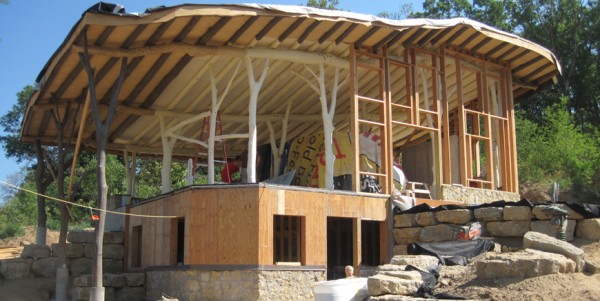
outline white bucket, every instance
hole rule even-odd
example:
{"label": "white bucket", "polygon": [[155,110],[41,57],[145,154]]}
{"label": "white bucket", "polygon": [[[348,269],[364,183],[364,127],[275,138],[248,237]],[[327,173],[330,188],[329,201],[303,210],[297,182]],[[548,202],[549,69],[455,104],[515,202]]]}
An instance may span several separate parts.
{"label": "white bucket", "polygon": [[313,286],[313,290],[315,301],[363,301],[367,296],[367,278],[345,278],[336,280],[319,282]]}

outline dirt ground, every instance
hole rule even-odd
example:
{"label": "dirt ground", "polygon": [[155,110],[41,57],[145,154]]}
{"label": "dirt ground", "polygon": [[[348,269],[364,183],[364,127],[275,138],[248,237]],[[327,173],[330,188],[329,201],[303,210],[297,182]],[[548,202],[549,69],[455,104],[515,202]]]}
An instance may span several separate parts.
{"label": "dirt ground", "polygon": [[[480,280],[476,279],[473,264],[464,267],[460,266],[443,267],[435,292],[439,293],[444,292],[469,299],[480,300],[558,300],[562,301],[569,300],[600,300],[600,272],[594,275],[587,273],[555,274],[526,279],[514,279]],[[14,300],[29,301],[48,300],[48,293],[54,289],[54,279],[35,278],[14,280],[8,280],[0,278],[0,300]],[[577,240],[572,243],[585,251],[586,260],[592,261],[600,264],[600,242],[596,241]],[[0,240],[0,254],[7,249],[2,247],[13,247],[13,250],[20,250],[23,244],[32,243],[35,239],[35,228],[29,228],[25,236],[8,240]],[[58,232],[50,232],[48,236],[48,244],[58,242]],[[20,255],[17,251],[14,255]]]}
{"label": "dirt ground", "polygon": [[[600,300],[600,272],[596,274],[584,273],[555,274],[525,279],[510,279],[480,280],[475,277],[474,265],[469,265],[464,267],[460,266],[443,267],[440,275],[440,279],[435,291],[437,293],[444,292],[469,299],[496,300],[595,300]],[[600,242],[595,242],[583,240],[577,240],[571,243],[585,250],[585,259],[593,262],[600,263]]]}

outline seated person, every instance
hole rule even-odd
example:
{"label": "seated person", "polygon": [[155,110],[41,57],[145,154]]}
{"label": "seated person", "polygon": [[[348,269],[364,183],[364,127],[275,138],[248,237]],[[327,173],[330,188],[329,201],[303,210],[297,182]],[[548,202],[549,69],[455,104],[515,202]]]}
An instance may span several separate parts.
{"label": "seated person", "polygon": [[233,161],[227,163],[225,167],[224,166],[221,172],[221,180],[225,183],[240,182],[240,179],[234,179],[233,176],[236,172],[240,171],[240,169],[242,165],[242,161],[240,156],[236,156]]}

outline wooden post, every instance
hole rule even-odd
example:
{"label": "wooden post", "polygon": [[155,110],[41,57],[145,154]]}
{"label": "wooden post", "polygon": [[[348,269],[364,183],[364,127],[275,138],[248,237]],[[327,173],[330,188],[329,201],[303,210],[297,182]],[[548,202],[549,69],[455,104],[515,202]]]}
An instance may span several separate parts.
{"label": "wooden post", "polygon": [[514,105],[513,93],[512,72],[512,66],[509,65],[506,72],[507,82],[508,117],[509,131],[510,152],[512,160],[510,161],[512,172],[512,192],[519,193],[518,170],[517,150],[516,143],[516,133],[515,126]]}
{"label": "wooden post", "polygon": [[69,181],[69,184],[67,192],[67,200],[70,200],[72,196],[72,192],[73,182],[75,177],[75,173],[82,140],[90,104],[90,95],[89,91],[88,91],[83,110],[79,128],[78,131],[78,135],[74,152]]}
{"label": "wooden post", "polygon": [[466,128],[464,106],[463,92],[462,81],[462,64],[460,56],[456,54],[455,59],[457,96],[458,109],[458,127],[460,162],[461,184],[464,186],[468,186],[467,175],[468,152],[471,150],[467,148],[465,135],[466,133]]}
{"label": "wooden post", "polygon": [[217,118],[218,113],[221,105],[224,99],[228,93],[233,81],[239,70],[241,64],[241,60],[237,65],[237,66],[234,72],[230,78],[228,83],[225,89],[220,97],[219,96],[216,79],[212,69],[212,65],[209,69],[211,88],[211,106],[209,124],[208,151],[208,184],[214,184],[215,180],[214,159],[215,161],[215,142]]}
{"label": "wooden post", "polygon": [[352,252],[353,256],[353,264],[355,272],[355,276],[360,275],[360,271],[362,263],[362,247],[361,249],[362,244],[361,240],[362,236],[361,222],[360,218],[352,218],[353,238],[353,248]]}
{"label": "wooden post", "polygon": [[168,136],[166,132],[166,126],[164,116],[160,115],[159,118],[160,120],[161,136],[163,151],[163,158],[161,170],[161,189],[162,193],[166,193],[171,191],[170,182],[170,174],[172,159],[172,153],[176,139]]}
{"label": "wooden post", "polygon": [[248,151],[247,174],[247,181],[252,183],[257,181],[256,176],[257,135],[257,130],[256,119],[257,109],[258,95],[266,77],[269,68],[270,60],[267,58],[263,66],[263,68],[258,81],[255,79],[254,70],[251,57],[246,56],[246,66],[248,73],[248,77],[250,93],[249,106],[248,133]]}
{"label": "wooden post", "polygon": [[449,115],[448,96],[446,82],[445,57],[445,48],[442,47],[440,50],[440,64],[439,66],[441,82],[442,125],[442,130],[441,134],[442,138],[442,146],[443,160],[444,184],[452,184],[451,175],[451,167],[450,142]]}
{"label": "wooden post", "polygon": [[354,192],[360,192],[360,183],[359,160],[360,151],[359,146],[359,125],[358,118],[359,120],[357,92],[357,74],[356,52],[354,44],[350,44],[349,47],[349,56],[348,56],[350,68],[349,69],[349,76],[350,82],[349,86],[350,106],[350,111],[351,121],[350,119],[351,142],[353,147],[351,160],[352,168],[352,187]]}

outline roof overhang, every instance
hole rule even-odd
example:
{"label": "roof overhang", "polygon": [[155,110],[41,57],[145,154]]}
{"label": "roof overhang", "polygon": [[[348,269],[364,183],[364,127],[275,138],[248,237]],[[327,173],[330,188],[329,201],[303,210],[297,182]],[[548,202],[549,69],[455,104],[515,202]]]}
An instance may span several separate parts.
{"label": "roof overhang", "polygon": [[[32,142],[38,139],[45,144],[56,144],[56,132],[52,111],[56,111],[59,118],[66,116],[65,133],[76,133],[76,128],[83,127],[83,147],[95,149],[94,127],[90,117],[82,126],[80,112],[87,94],[88,80],[78,55],[83,49],[83,34],[87,34],[87,43],[96,77],[96,96],[105,108],[119,72],[120,57],[130,56],[126,77],[118,99],[118,109],[109,133],[108,151],[128,150],[147,155],[161,154],[160,123],[156,116],[163,116],[167,123],[207,111],[210,106],[210,71],[221,83],[221,90],[232,76],[232,87],[221,109],[224,133],[247,133],[248,83],[245,69],[233,74],[239,58],[250,55],[258,68],[269,58],[273,59],[265,85],[260,93],[258,121],[275,123],[281,120],[288,100],[293,102],[288,138],[321,129],[318,95],[293,73],[307,72],[303,66],[294,62],[294,56],[327,61],[328,71],[343,66],[349,54],[349,44],[374,50],[385,48],[391,56],[401,56],[405,48],[414,47],[436,51],[442,47],[510,68],[514,82],[513,92],[518,95],[547,82],[560,73],[560,66],[554,55],[542,46],[478,22],[462,18],[443,20],[420,19],[392,20],[361,14],[295,6],[248,4],[239,5],[185,5],[157,9],[143,14],[121,14],[90,10],[85,12],[38,76],[39,88],[30,101],[25,116],[21,136],[23,142]],[[189,156],[197,149],[188,142],[179,141],[173,154],[183,157]],[[342,108],[335,123],[336,131],[347,127],[346,111]],[[201,124],[183,129],[187,136],[199,136]],[[350,98],[347,84],[340,92],[340,106],[349,106],[342,100]],[[233,139],[233,153],[243,150],[247,142]],[[258,138],[261,144],[270,141],[266,126]]]}

